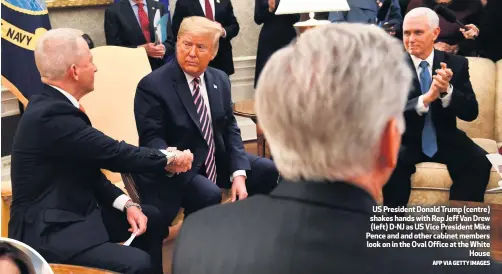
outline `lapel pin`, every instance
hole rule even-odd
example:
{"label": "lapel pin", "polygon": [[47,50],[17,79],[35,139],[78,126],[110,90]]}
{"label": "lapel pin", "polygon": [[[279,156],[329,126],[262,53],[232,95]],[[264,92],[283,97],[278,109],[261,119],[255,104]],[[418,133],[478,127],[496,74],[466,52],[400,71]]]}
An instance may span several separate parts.
{"label": "lapel pin", "polygon": [[213,86],[216,90],[217,89],[217,85],[213,84]]}
{"label": "lapel pin", "polygon": [[216,0],[217,3],[220,3],[220,0]]}

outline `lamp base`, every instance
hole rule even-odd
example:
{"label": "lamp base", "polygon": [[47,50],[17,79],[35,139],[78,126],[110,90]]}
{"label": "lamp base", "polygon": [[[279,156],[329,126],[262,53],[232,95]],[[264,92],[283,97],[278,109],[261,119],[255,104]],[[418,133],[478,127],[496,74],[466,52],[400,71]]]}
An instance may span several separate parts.
{"label": "lamp base", "polygon": [[331,22],[327,20],[317,20],[313,17],[315,17],[315,13],[314,12],[310,12],[309,15],[309,20],[299,22],[293,25],[296,27],[313,27],[323,25],[330,24]]}
{"label": "lamp base", "polygon": [[295,27],[313,27],[317,26],[330,24],[331,22],[327,20],[322,20],[311,19],[304,21],[294,24]]}

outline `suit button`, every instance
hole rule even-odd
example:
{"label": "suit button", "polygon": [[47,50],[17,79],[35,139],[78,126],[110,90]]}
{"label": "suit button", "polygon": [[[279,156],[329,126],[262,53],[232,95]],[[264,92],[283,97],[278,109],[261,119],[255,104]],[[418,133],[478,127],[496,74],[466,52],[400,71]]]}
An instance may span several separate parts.
{"label": "suit button", "polygon": [[198,165],[197,163],[197,168],[200,168],[201,166],[200,162]]}
{"label": "suit button", "polygon": [[100,208],[99,204],[96,204],[96,208],[99,209],[100,209]]}

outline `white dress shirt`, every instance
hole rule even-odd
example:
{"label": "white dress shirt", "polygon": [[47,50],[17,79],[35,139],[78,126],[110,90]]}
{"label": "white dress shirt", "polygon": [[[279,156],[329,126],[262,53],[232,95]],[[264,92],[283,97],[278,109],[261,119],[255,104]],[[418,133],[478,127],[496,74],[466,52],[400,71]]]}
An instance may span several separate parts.
{"label": "white dress shirt", "polygon": [[[213,12],[213,17],[214,21],[216,21],[215,6],[215,1],[213,0],[209,0],[209,2]],[[199,0],[199,2],[204,13],[206,16],[205,0]],[[227,30],[223,29],[224,32],[223,37],[226,37],[226,31]]]}
{"label": "white dress shirt", "polygon": [[[124,194],[122,194],[114,200],[113,205],[113,207],[119,210],[124,211],[124,208],[126,204],[131,198]],[[72,95],[58,87],[50,85],[50,86],[59,91],[66,97],[67,97],[72,104],[78,109],[80,108],[80,104],[79,103]]]}
{"label": "white dress shirt", "polygon": [[[201,80],[199,85],[200,89],[200,92],[204,101],[205,106],[206,106],[210,121],[212,122],[211,111],[211,109],[209,103],[207,88],[207,86],[204,79],[204,73],[202,73],[199,77]],[[184,73],[186,77],[188,85],[193,96],[194,90],[194,85],[193,80],[196,78],[186,73]],[[230,176],[230,181],[233,181],[233,178],[238,176],[242,176],[246,177],[247,175],[245,170],[237,170]]]}
{"label": "white dress shirt", "polygon": [[[431,84],[433,79],[432,76],[432,68],[434,57],[434,50],[432,50],[431,54],[424,60],[412,55],[410,55],[419,80],[420,82],[420,73],[423,71],[419,64],[423,61],[425,61],[429,64],[428,67],[429,74],[431,78]],[[448,107],[451,101],[451,95],[453,91],[453,86],[450,84],[447,90],[447,94],[443,97],[439,97],[442,103],[442,107],[444,108]],[[429,106],[424,106],[423,95],[419,96],[417,104],[415,108],[418,114],[421,115],[429,111]]]}

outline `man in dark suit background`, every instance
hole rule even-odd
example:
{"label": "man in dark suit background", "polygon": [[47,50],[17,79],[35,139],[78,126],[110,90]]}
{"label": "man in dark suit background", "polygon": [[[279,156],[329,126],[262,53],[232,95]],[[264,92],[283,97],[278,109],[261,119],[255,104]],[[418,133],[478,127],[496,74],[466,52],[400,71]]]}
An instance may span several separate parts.
{"label": "man in dark suit background", "polygon": [[[18,125],[13,144],[11,173],[13,197],[9,227],[9,237],[24,242],[38,251],[48,262],[89,266],[124,273],[162,273],[162,227],[161,216],[155,207],[137,205],[118,188],[109,182],[100,169],[106,169],[116,172],[150,172],[165,174],[165,170],[171,172],[184,172],[190,168],[192,157],[190,152],[172,151],[173,157],[167,160],[166,155],[157,149],[139,148],[113,139],[93,128],[78,100],[94,89],[94,74],[98,68],[93,64],[91,52],[80,31],[71,29],[52,29],[40,39],[34,54],[37,66],[45,89],[38,95],[31,97],[27,108]],[[128,239],[131,233],[137,233],[138,238],[134,240],[131,247],[115,244]]]}
{"label": "man in dark suit background", "polygon": [[[269,274],[286,273],[293,274],[314,273],[318,274],[349,273],[353,274],[374,273],[400,274],[405,273],[466,273],[462,267],[440,268],[432,265],[433,260],[468,258],[468,250],[408,248],[367,248],[367,233],[371,232],[370,218],[376,214],[373,208],[397,161],[401,135],[405,128],[403,115],[407,94],[412,78],[401,44],[383,31],[371,26],[356,24],[331,24],[304,32],[294,44],[276,52],[265,66],[256,91],[256,111],[283,180],[269,195],[258,195],[236,203],[210,207],[195,213],[186,220],[178,237],[173,258],[173,274],[180,274]],[[486,267],[476,267],[472,273],[499,273]]]}
{"label": "man in dark suit background", "polygon": [[491,165],[486,156],[486,152],[472,141],[465,133],[457,128],[456,122],[457,118],[467,121],[474,121],[478,115],[478,104],[470,82],[468,61],[465,57],[449,54],[445,52],[434,50],[434,42],[439,34],[439,18],[435,12],[427,8],[417,8],[412,10],[406,15],[403,27],[403,39],[405,47],[409,54],[409,63],[416,76],[409,94],[405,114],[407,130],[404,134],[397,167],[388,183],[384,189],[384,204],[391,207],[406,206],[410,195],[411,187],[410,177],[416,170],[415,165],[421,162],[430,161],[446,164],[453,182],[450,191],[450,200],[483,201],[486,187],[488,183]]}
{"label": "man in dark suit background", "polygon": [[104,27],[107,45],[111,45],[129,47],[144,47],[147,53],[153,71],[165,63],[165,57],[174,54],[174,40],[169,19],[166,27],[167,31],[167,41],[156,45],[154,19],[157,10],[161,17],[166,13],[164,5],[158,1],[146,0],[121,0],[108,7],[105,11]]}
{"label": "man in dark suit background", "polygon": [[194,153],[194,161],[192,167],[188,172],[171,177],[150,175],[138,178],[137,183],[142,200],[159,208],[168,227],[182,205],[186,216],[205,207],[221,203],[221,188],[231,188],[232,200],[244,199],[249,195],[270,192],[277,184],[278,173],[272,161],[246,153],[233,112],[229,77],[224,72],[207,66],[209,62],[215,56],[218,48],[218,39],[221,34],[219,25],[203,17],[190,17],[184,19],[179,30],[176,53],[176,60],[149,74],[140,81],[137,90],[134,107],[140,145],[152,148],[176,147],[180,149],[188,149]]}
{"label": "man in dark suit background", "polygon": [[381,22],[377,22],[377,15],[381,14],[380,8],[384,6],[384,2],[389,2],[386,9],[379,19],[382,23],[382,27],[393,35],[400,32],[402,26],[403,18],[398,0],[348,0],[348,2],[350,9],[349,11],[334,12],[330,12],[328,19],[332,22],[345,22],[356,23],[375,24]]}
{"label": "man in dark suit background", "polygon": [[222,32],[219,43],[219,48],[216,56],[209,64],[209,66],[222,70],[228,75],[232,75],[234,72],[233,56],[232,49],[231,40],[238,35],[240,27],[234,14],[232,5],[230,0],[177,0],[173,17],[173,31],[175,39],[177,39],[180,25],[184,18],[192,16],[201,16],[206,18],[219,24]]}

